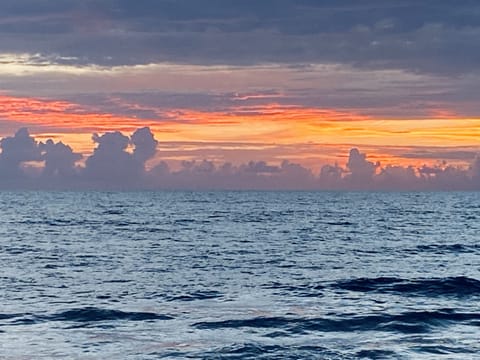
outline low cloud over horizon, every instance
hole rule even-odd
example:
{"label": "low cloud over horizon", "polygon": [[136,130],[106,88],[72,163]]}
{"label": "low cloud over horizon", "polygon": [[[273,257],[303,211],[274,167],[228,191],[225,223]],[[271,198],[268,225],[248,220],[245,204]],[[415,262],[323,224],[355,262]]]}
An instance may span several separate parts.
{"label": "low cloud over horizon", "polygon": [[91,140],[97,145],[90,156],[74,152],[68,144],[50,139],[38,142],[26,128],[20,128],[14,135],[4,137],[0,142],[0,190],[22,189],[53,190],[153,190],[157,189],[220,190],[425,190],[480,190],[480,159],[477,155],[467,168],[442,161],[434,166],[423,165],[419,166],[383,165],[379,162],[370,161],[367,155],[356,148],[350,148],[346,165],[332,164],[323,165],[318,173],[297,163],[285,160],[279,164],[272,164],[265,161],[252,160],[236,165],[229,162],[215,162],[207,159],[200,161],[182,161],[178,168],[172,168],[167,161],[161,161],[150,167],[146,163],[156,156],[158,143],[149,127],[141,127],[128,136],[119,131],[106,132],[101,135],[94,133]]}

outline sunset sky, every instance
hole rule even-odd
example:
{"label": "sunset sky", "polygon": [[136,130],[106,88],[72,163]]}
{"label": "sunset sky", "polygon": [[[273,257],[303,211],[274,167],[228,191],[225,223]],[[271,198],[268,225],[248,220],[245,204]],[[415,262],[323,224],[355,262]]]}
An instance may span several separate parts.
{"label": "sunset sky", "polygon": [[287,160],[318,172],[324,164],[347,164],[350,148],[358,148],[370,161],[388,165],[414,166],[448,164],[468,168],[480,150],[480,41],[480,1],[406,0],[106,0],[102,1],[54,0],[2,0],[0,4],[0,137],[10,136],[24,126],[38,142],[50,138],[67,144],[85,157],[92,154],[96,145],[91,134],[118,130],[130,136],[138,128],[148,126],[158,141],[157,154],[149,161],[153,166],[163,160],[174,167],[183,160],[238,164],[260,161],[278,165]]}

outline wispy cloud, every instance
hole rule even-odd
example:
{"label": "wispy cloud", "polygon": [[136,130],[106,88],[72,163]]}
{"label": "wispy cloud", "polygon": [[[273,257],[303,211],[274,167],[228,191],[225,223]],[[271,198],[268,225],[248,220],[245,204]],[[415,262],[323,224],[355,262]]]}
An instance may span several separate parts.
{"label": "wispy cloud", "polygon": [[[356,113],[334,109],[306,107],[264,101],[251,103],[247,100],[217,104],[218,110],[183,108],[156,105],[151,101],[147,103],[111,96],[102,104],[84,104],[63,100],[0,95],[1,132],[6,135],[23,126],[29,127],[42,140],[51,136],[69,143],[77,152],[90,153],[94,150],[90,139],[93,132],[121,131],[132,132],[137,128],[148,126],[163,143],[195,142],[199,144],[216,144],[224,143],[237,144],[235,155],[231,150],[229,156],[221,146],[216,146],[218,157],[206,147],[198,151],[194,158],[201,158],[201,152],[215,158],[221,158],[238,163],[240,154],[248,154],[251,148],[245,144],[263,144],[263,149],[282,149],[274,152],[265,150],[263,157],[268,160],[293,159],[311,167],[322,157],[315,146],[332,146],[343,149],[346,143],[370,149],[376,148],[372,154],[383,162],[405,164],[407,159],[419,159],[415,162],[442,158],[464,162],[469,159],[452,154],[461,145],[471,154],[478,147],[475,140],[479,135],[480,119],[423,119],[383,120]],[[179,158],[191,156],[179,149],[175,156]],[[393,145],[404,148],[403,153],[391,151]],[[425,150],[414,150],[420,143]],[[310,150],[306,150],[302,144],[310,144]],[[435,147],[446,147],[441,152]]]}

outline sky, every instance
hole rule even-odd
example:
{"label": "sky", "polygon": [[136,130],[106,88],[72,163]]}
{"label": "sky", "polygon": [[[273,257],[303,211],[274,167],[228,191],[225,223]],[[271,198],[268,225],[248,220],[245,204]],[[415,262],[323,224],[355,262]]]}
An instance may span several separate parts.
{"label": "sky", "polygon": [[194,0],[1,0],[0,13],[0,188],[163,188],[318,189],[467,190],[480,188],[479,178],[480,128],[480,2],[473,0]]}

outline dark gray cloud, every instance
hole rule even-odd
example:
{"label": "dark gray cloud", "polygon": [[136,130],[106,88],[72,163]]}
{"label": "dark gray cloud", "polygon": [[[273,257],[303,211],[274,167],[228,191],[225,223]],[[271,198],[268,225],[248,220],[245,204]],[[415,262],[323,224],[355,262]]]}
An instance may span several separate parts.
{"label": "dark gray cloud", "polygon": [[262,62],[302,63],[333,62],[368,68],[397,68],[420,72],[433,72],[451,74],[477,70],[480,54],[480,5],[478,1],[460,0],[456,1],[440,0],[415,1],[411,0],[347,0],[343,1],[325,0],[143,0],[134,1],[124,0],[86,1],[59,0],[8,0],[0,2],[0,52],[24,52],[61,55],[56,61],[105,64],[132,64],[164,61],[209,64],[252,64]]}

